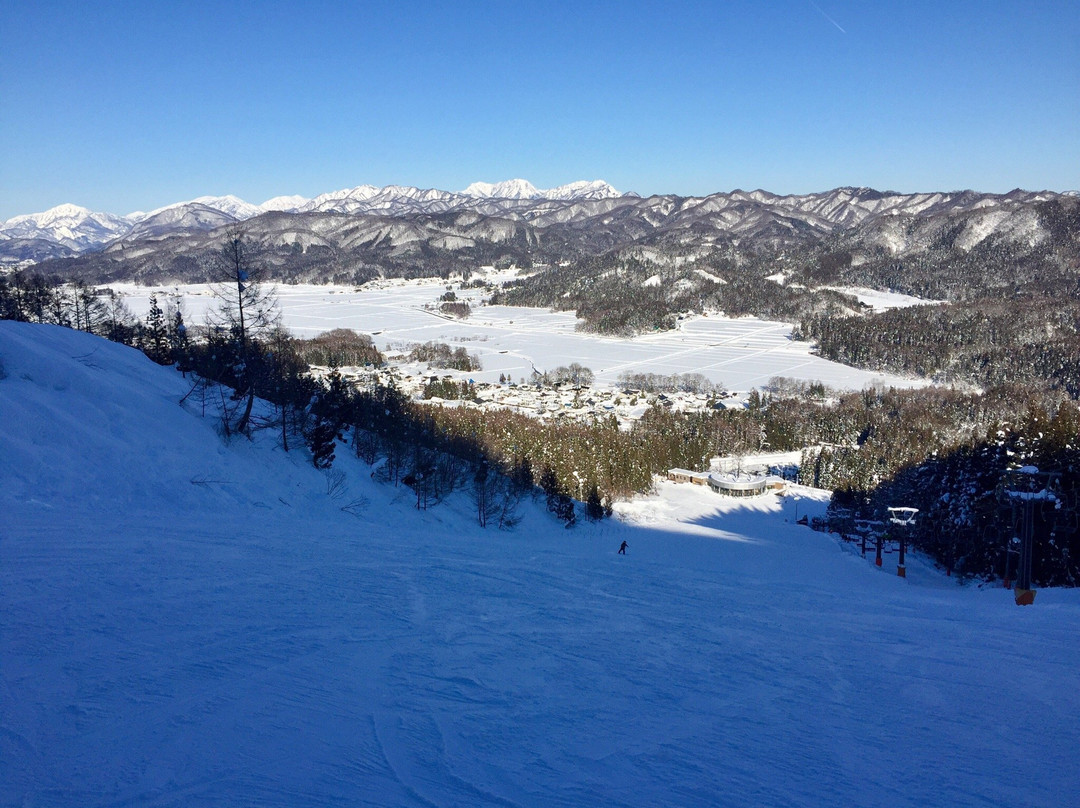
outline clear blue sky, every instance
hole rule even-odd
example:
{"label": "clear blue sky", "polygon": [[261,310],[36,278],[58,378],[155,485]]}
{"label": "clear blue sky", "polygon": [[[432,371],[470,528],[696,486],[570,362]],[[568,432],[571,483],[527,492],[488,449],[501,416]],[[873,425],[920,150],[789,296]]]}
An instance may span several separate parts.
{"label": "clear blue sky", "polygon": [[1023,3],[988,0],[769,0],[704,3],[648,2],[323,2],[289,3],[57,2],[0,0],[0,219],[69,202],[122,214],[203,195],[232,193],[256,203],[278,194],[310,195],[365,183],[460,189],[472,182],[524,177],[540,187],[599,177],[626,191],[696,195],[742,187],[792,194],[855,184],[902,191],[1080,189],[1080,5],[1074,0]]}

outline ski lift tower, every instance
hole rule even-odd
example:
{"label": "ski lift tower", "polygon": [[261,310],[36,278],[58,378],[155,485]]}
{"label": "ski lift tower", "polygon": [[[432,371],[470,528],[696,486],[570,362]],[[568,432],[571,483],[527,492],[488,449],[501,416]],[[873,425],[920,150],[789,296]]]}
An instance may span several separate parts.
{"label": "ski lift tower", "polygon": [[[1056,472],[1040,472],[1035,466],[1025,466],[1006,471],[999,484],[999,499],[1011,507],[1013,535],[1010,541],[1010,548],[1019,544],[1019,555],[1014,592],[1014,597],[1016,605],[1033,605],[1036,592],[1032,587],[1032,563],[1034,551],[1034,520],[1036,507],[1042,510],[1046,508],[1060,509],[1061,503],[1057,494],[1060,489],[1060,474]],[[1008,551],[1006,557],[1006,575],[1008,575]]]}
{"label": "ski lift tower", "polygon": [[905,558],[908,528],[914,524],[918,509],[912,507],[897,506],[888,508],[890,515],[890,522],[898,527],[897,531],[899,545],[897,575],[906,578],[906,571]]}

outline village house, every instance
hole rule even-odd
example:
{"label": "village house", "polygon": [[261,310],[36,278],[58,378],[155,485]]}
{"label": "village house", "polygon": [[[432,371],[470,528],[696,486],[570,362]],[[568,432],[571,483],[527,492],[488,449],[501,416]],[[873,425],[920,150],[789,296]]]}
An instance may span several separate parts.
{"label": "village house", "polygon": [[707,472],[696,472],[684,469],[672,468],[667,471],[668,479],[678,483],[689,483],[699,485],[706,485],[709,475]]}

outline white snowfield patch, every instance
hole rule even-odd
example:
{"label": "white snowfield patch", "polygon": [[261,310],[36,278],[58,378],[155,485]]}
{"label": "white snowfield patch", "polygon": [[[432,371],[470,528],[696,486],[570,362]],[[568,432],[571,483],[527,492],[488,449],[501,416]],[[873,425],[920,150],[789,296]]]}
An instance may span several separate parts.
{"label": "white snowfield patch", "polygon": [[715,457],[710,460],[710,470],[729,472],[739,470],[755,472],[760,471],[766,471],[771,467],[798,466],[802,459],[802,455],[801,451],[777,452],[765,452],[733,456]]}
{"label": "white snowfield patch", "polygon": [[695,273],[701,277],[719,284],[727,284],[728,282],[723,278],[715,274],[702,269],[694,269]]}
{"label": "white snowfield patch", "polygon": [[369,469],[339,447],[345,490],[335,499],[302,451],[281,452],[269,431],[224,445],[193,403],[178,405],[188,383],[129,349],[56,327],[0,322],[0,648],[0,805],[535,806],[1074,805],[1078,794],[1080,592],[1044,589],[1032,608],[1017,609],[1006,591],[963,588],[913,558],[905,582],[840,549],[831,538],[796,525],[794,516],[823,510],[826,493],[797,488],[790,497],[729,501],[698,486],[659,483],[657,496],[619,505],[617,520],[565,530],[533,504],[514,533],[479,529],[467,494],[418,513],[409,490],[371,482]]}
{"label": "white snowfield patch", "polygon": [[922,298],[897,292],[877,290],[861,287],[828,286],[822,287],[853,296],[862,303],[871,307],[876,313],[892,309],[923,305],[940,305],[946,302]]}
{"label": "white snowfield patch", "polygon": [[[503,306],[480,306],[481,291],[455,289],[456,295],[474,306],[471,317],[459,321],[424,308],[445,292],[447,283],[434,281],[387,281],[362,287],[296,285],[276,287],[285,326],[297,335],[308,337],[336,328],[349,328],[372,334],[380,349],[409,342],[441,341],[479,354],[484,370],[472,376],[478,381],[496,382],[502,373],[516,381],[530,376],[534,368],[543,371],[577,362],[593,370],[598,383],[614,384],[624,372],[672,373],[699,373],[736,391],[764,387],[775,376],[821,382],[836,389],[862,389],[871,385],[922,387],[925,381],[853,368],[814,356],[809,343],[792,341],[790,324],[748,318],[694,317],[681,321],[678,329],[630,339],[597,335],[576,331],[577,320],[573,313]],[[169,298],[182,299],[188,323],[199,323],[216,303],[207,286],[186,286],[155,289],[127,284],[113,286],[122,293],[133,312],[141,317],[149,311],[149,296],[157,292],[161,306]]]}

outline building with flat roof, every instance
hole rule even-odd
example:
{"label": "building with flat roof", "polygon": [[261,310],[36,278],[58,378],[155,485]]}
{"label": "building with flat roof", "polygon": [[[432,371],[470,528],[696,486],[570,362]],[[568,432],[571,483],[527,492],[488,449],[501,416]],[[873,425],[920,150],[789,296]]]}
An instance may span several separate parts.
{"label": "building with flat roof", "polygon": [[[762,494],[769,490],[778,490],[773,478],[761,473],[715,472],[708,475],[708,485],[715,492],[726,496],[739,497],[750,497]],[[779,480],[781,489],[783,483]]]}
{"label": "building with flat roof", "polygon": [[684,469],[673,468],[668,470],[667,475],[669,479],[675,482],[683,483],[688,482],[693,484],[702,485],[706,485],[709,475],[707,472],[697,472]]}

